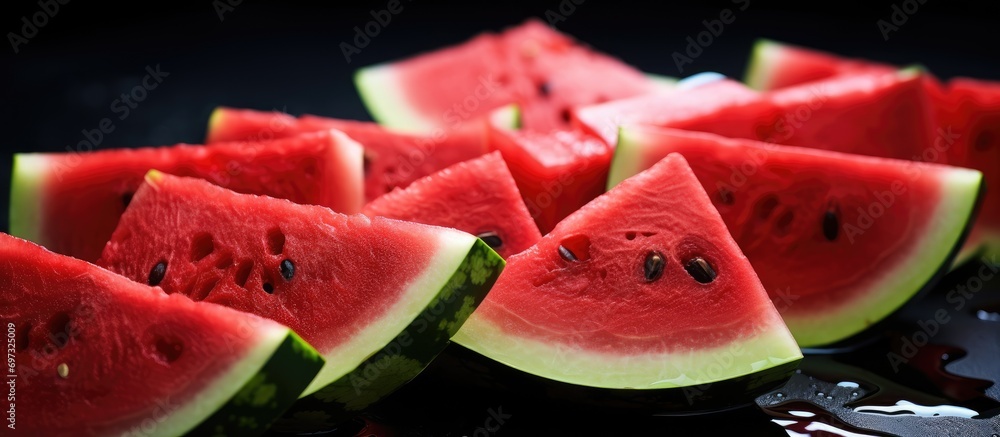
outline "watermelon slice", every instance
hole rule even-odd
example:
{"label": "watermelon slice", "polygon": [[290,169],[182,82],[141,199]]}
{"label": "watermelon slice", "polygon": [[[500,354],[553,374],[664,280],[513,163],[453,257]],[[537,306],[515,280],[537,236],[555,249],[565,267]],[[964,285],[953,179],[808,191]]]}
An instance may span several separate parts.
{"label": "watermelon slice", "polygon": [[499,153],[494,152],[476,159],[458,164],[415,182],[405,189],[397,189],[367,204],[363,210],[364,214],[434,225],[450,227],[476,235],[505,258],[521,252],[536,243],[542,237],[528,212],[508,168]]}
{"label": "watermelon slice", "polygon": [[355,80],[364,102],[376,120],[392,128],[415,132],[430,132],[438,128],[452,128],[465,122],[483,117],[493,110],[513,103],[523,108],[525,128],[541,131],[568,127],[569,110],[574,107],[659,91],[663,86],[622,62],[592,50],[534,19],[498,34],[484,33],[464,43],[400,61],[359,70]]}
{"label": "watermelon slice", "polygon": [[886,317],[922,290],[926,290],[947,271],[973,215],[983,176],[979,171],[933,164],[883,159],[719,137],[709,134],[668,129],[629,127],[623,129],[610,176],[609,187],[652,165],[663,157],[677,152],[685,156],[715,205],[801,346],[824,345],[853,336]]}
{"label": "watermelon slice", "polygon": [[736,380],[723,397],[715,397],[713,401],[731,405],[752,401],[754,394],[773,387],[791,375],[802,355],[750,266],[681,155],[671,155],[647,171],[623,183],[566,218],[534,247],[513,257],[492,292],[454,338],[456,342],[487,357],[536,376],[575,385],[607,389],[594,396],[612,397],[625,393],[657,402],[680,394],[687,387]]}
{"label": "watermelon slice", "polygon": [[96,261],[147,171],[155,169],[202,178],[237,191],[289,199],[299,203],[322,205],[347,213],[359,212],[362,204],[361,190],[362,148],[338,131],[324,131],[297,138],[289,138],[270,143],[231,144],[214,148],[186,145],[162,148],[146,148],[131,150],[111,150],[87,153],[15,154],[10,207],[10,229],[12,234],[37,242],[54,251],[89,261]]}
{"label": "watermelon slice", "polygon": [[317,352],[286,327],[267,320],[214,305],[197,304],[182,296],[169,296],[79,260],[58,255],[26,241],[0,234],[0,322],[14,341],[8,351],[10,374],[11,409],[16,405],[16,422],[4,431],[39,436],[122,435],[259,435],[296,400],[324,364]]}
{"label": "watermelon slice", "polygon": [[858,59],[845,58],[824,52],[765,39],[759,39],[753,47],[745,79],[748,86],[758,90],[770,90],[793,86],[844,75],[876,73],[887,73],[896,70],[894,66]]}
{"label": "watermelon slice", "polygon": [[486,294],[505,263],[492,249],[474,236],[455,230],[361,215],[346,216],[321,207],[302,205],[267,197],[238,194],[200,180],[150,172],[105,249],[99,264],[136,281],[154,283],[169,293],[184,294],[197,301],[212,302],[272,319],[291,327],[328,359],[325,366],[307,390],[322,409],[336,411],[362,409],[415,376],[444,346]]}
{"label": "watermelon slice", "polygon": [[925,85],[928,80],[919,70],[905,70],[897,73],[844,76],[762,94],[755,99],[731,100],[727,103],[711,107],[709,111],[691,111],[688,105],[677,105],[675,110],[664,110],[656,114],[636,117],[630,123],[713,133],[723,136],[881,157],[946,163],[948,156],[935,146],[934,109]]}
{"label": "watermelon slice", "polygon": [[520,124],[501,121],[519,118],[518,108],[511,106],[496,111],[492,113],[488,140],[490,149],[500,151],[510,170],[527,207],[542,233],[547,233],[563,218],[604,192],[612,151],[603,141],[579,130],[553,130],[546,132],[524,129],[508,129],[504,126]]}
{"label": "watermelon slice", "polygon": [[[941,109],[939,123],[942,135],[939,139],[951,147],[949,154],[961,165],[982,171],[988,187],[1000,187],[1000,82],[990,82],[964,78],[957,78],[949,82]],[[986,192],[976,224],[969,238],[970,250],[977,248],[981,244],[985,244],[988,252],[1000,252],[1000,189]]]}
{"label": "watermelon slice", "polygon": [[415,135],[393,132],[373,123],[336,119],[307,115],[296,118],[280,112],[268,112],[220,107],[215,110],[209,124],[207,142],[246,141],[294,136],[302,133],[330,129],[340,130],[363,145],[365,149],[365,199],[370,202],[397,187],[405,187],[417,179],[430,175],[447,167],[480,156],[486,152],[485,136],[481,125],[475,125],[447,131],[441,130],[429,135]]}
{"label": "watermelon slice", "polygon": [[579,107],[572,111],[573,125],[579,129],[603,139],[608,144],[614,146],[617,141],[618,130],[621,125],[638,123],[656,125],[666,123],[678,114],[690,116],[694,114],[709,114],[721,107],[756,100],[758,93],[735,81],[726,79],[714,81],[697,87],[677,88],[669,92],[639,96],[598,104]]}

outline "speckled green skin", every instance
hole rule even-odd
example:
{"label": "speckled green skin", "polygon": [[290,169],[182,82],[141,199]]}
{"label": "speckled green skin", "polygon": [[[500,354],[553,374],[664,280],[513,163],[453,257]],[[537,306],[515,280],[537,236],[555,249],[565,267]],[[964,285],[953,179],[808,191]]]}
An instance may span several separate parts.
{"label": "speckled green skin", "polygon": [[316,351],[296,334],[290,333],[259,372],[225,405],[185,435],[194,436],[247,436],[260,435],[293,404],[323,366],[324,360]]}
{"label": "speckled green skin", "polygon": [[304,432],[328,430],[350,418],[351,413],[362,410],[391,393],[418,375],[450,343],[450,339],[485,297],[496,281],[505,265],[503,259],[478,238],[447,284],[417,318],[390,343],[358,365],[354,370],[333,383],[298,401],[274,426],[274,430],[280,432]]}

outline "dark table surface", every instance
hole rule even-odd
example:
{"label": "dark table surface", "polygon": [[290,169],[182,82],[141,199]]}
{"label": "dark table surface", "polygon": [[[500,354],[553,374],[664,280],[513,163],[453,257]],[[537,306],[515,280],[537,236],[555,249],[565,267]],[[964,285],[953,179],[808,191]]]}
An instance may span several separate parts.
{"label": "dark table surface", "polygon": [[[556,27],[645,71],[677,77],[710,70],[741,78],[753,39],[765,37],[896,64],[921,63],[942,78],[966,76],[1000,80],[1000,3],[931,0],[907,0],[918,8],[886,40],[878,24],[907,2],[812,2],[791,8],[759,0],[715,2],[671,2],[666,6],[607,0],[544,0],[524,5],[510,2],[433,2],[402,0],[403,10],[348,63],[338,47],[388,1],[319,6],[299,2],[203,1],[178,7],[167,2],[121,6],[68,1],[24,42],[0,49],[0,119],[4,136],[0,144],[0,205],[7,205],[11,153],[72,149],[107,116],[114,119],[114,131],[102,136],[96,149],[203,141],[208,114],[218,105],[282,110],[293,114],[310,113],[344,118],[369,119],[350,79],[357,68],[460,42],[480,31],[499,29],[571,4],[576,7]],[[494,434],[665,433],[686,429],[699,433],[783,435],[785,431],[772,419],[799,417],[798,432],[808,432],[801,412],[818,405],[813,433],[822,435],[824,425],[848,429],[868,423],[868,429],[910,435],[925,426],[929,435],[949,429],[987,435],[999,432],[997,420],[862,414],[854,411],[853,396],[878,400],[878,406],[905,398],[919,404],[947,404],[993,415],[1000,399],[1000,390],[992,382],[1000,378],[1000,325],[967,309],[955,312],[958,322],[947,325],[933,347],[920,349],[945,360],[938,366],[888,371],[886,356],[924,318],[942,306],[949,285],[975,276],[975,269],[954,273],[923,302],[897,318],[891,335],[848,355],[810,356],[779,398],[764,396],[753,406],[721,414],[691,418],[581,416],[568,409],[506,395],[429,386],[431,377],[398,393],[369,419],[369,428],[430,435],[475,435],[492,408],[501,406],[513,417]],[[702,54],[680,72],[671,57],[725,8],[735,8],[735,18]],[[7,2],[1,24],[10,41],[42,7],[37,1]],[[122,120],[118,96],[139,84],[148,67],[168,73]],[[975,308],[997,308],[997,283],[988,283]],[[431,410],[410,407],[423,401],[429,391],[452,399]],[[862,383],[856,393],[834,384],[850,380]],[[6,228],[7,213],[3,213],[0,226]]]}

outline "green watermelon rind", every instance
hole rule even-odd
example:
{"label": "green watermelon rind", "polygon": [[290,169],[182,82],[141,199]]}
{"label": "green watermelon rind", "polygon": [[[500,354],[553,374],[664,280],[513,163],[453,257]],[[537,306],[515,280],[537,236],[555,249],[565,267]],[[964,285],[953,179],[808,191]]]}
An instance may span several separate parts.
{"label": "green watermelon rind", "polygon": [[[983,182],[983,174],[975,170],[954,167],[950,167],[941,179],[942,200],[928,223],[930,231],[921,233],[923,242],[910,252],[914,255],[905,263],[901,263],[895,271],[885,272],[882,281],[873,282],[870,291],[858,293],[866,297],[822,314],[812,314],[802,317],[792,317],[782,313],[783,319],[801,347],[812,347],[828,345],[864,332],[867,328],[886,318],[926,288],[926,284],[932,283],[944,264],[950,265],[954,248],[960,245],[975,214]],[[643,140],[624,128],[619,130],[619,140],[609,173],[608,190],[627,178],[643,170],[646,165],[641,155]]]}
{"label": "green watermelon rind", "polygon": [[[310,382],[323,365],[324,360],[313,348],[290,329],[283,327],[276,329],[272,327],[257,335],[258,344],[225,375],[204,388],[194,401],[181,406],[160,424],[152,435],[168,436],[185,434],[198,436],[251,435],[263,434],[298,398],[300,393]],[[214,410],[211,406],[224,404],[189,430],[180,425]]]}
{"label": "green watermelon rind", "polygon": [[[983,180],[982,173],[974,170],[955,167],[941,179],[943,191],[942,200],[928,222],[929,231],[921,233],[923,241],[910,251],[913,255],[908,261],[899,265],[896,271],[886,272],[881,280],[872,284],[868,293],[860,293],[865,297],[834,311],[800,318],[785,318],[786,323],[801,346],[806,347],[826,345],[864,331],[896,311],[931,283],[942,269],[950,267],[952,258],[962,241],[975,213],[980,195]],[[904,294],[896,290],[910,290]]]}
{"label": "green watermelon rind", "polygon": [[49,169],[49,163],[43,154],[15,154],[13,158],[13,168],[11,180],[9,219],[9,234],[44,245],[45,241],[40,241],[41,235],[40,228],[44,204],[43,185]]}
{"label": "green watermelon rind", "polygon": [[361,364],[344,366],[350,368],[334,381],[316,390],[299,401],[278,425],[277,429],[304,431],[309,429],[307,424],[302,423],[295,417],[315,417],[309,412],[323,412],[330,424],[347,417],[344,413],[363,410],[397,389],[420,373],[447,345],[486,296],[505,266],[504,260],[482,240],[467,234],[467,238],[459,238],[448,255],[437,255],[446,265],[428,267],[434,283],[442,284],[416,315],[400,319],[385,315],[386,320],[409,320],[402,328],[373,323],[384,332],[394,332],[390,340],[379,350],[369,355]]}
{"label": "green watermelon rind", "polygon": [[688,350],[637,355],[616,355],[565,348],[532,339],[514,337],[495,324],[474,315],[453,339],[459,345],[520,371],[554,381],[587,387],[607,389],[650,390],[678,389],[737,379],[775,368],[788,368],[802,359],[802,354],[779,319],[775,318],[773,323],[762,325],[758,331],[731,343],[701,350]]}
{"label": "green watermelon rind", "polygon": [[401,85],[395,68],[390,64],[382,64],[359,69],[354,76],[354,82],[365,106],[376,121],[385,126],[402,132],[415,133],[423,133],[432,132],[439,124],[427,118],[425,114],[418,113],[406,97],[408,93]]}
{"label": "green watermelon rind", "polygon": [[759,91],[769,89],[776,57],[780,56],[783,49],[784,45],[775,41],[767,39],[757,39],[753,45],[748,63],[744,80],[745,84],[751,88]]}

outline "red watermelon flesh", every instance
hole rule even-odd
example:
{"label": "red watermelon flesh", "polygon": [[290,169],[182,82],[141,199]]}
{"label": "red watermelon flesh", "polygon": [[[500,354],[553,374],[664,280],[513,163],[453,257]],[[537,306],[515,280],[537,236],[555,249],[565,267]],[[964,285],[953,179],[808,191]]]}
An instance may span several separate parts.
{"label": "red watermelon flesh", "polygon": [[947,88],[945,102],[941,107],[940,128],[945,134],[941,137],[958,164],[982,171],[987,185],[993,191],[987,191],[972,235],[969,239],[971,245],[986,241],[990,246],[990,250],[996,251],[1000,246],[1000,190],[995,189],[1000,186],[1000,83],[961,78],[950,80]]}
{"label": "red watermelon flesh", "polygon": [[592,104],[657,91],[661,88],[637,70],[611,57],[596,52],[535,19],[499,33],[487,33],[479,35],[464,43],[396,62],[362,69],[355,79],[368,109],[378,121],[390,127],[414,132],[429,132],[437,128],[452,128],[467,121],[482,117],[494,109],[514,103],[524,109],[524,128],[542,131],[568,127],[569,110],[576,106]]}
{"label": "red watermelon flesh", "polygon": [[[286,328],[274,322],[214,305],[197,304],[182,296],[167,296],[159,290],[142,285],[82,261],[58,255],[26,241],[0,234],[0,322],[16,339],[8,356],[16,360],[16,379],[10,393],[16,392],[16,434],[44,436],[136,435],[153,423],[159,435],[181,435],[187,432],[256,435],[296,399],[322,365],[315,352]],[[233,405],[232,399],[247,388],[254,395],[255,381],[271,389],[260,394],[265,402],[254,406]],[[248,420],[241,424],[233,423],[235,419]]]}
{"label": "red watermelon flesh", "polygon": [[500,152],[507,163],[528,210],[543,234],[552,230],[559,221],[604,192],[613,149],[599,139],[577,130],[559,130],[544,132],[529,130],[510,130],[491,124],[489,135],[489,148]]}
{"label": "red watermelon flesh", "polygon": [[933,105],[925,87],[926,81],[922,74],[912,70],[906,70],[897,73],[843,76],[761,94],[757,99],[724,105],[706,113],[682,110],[661,113],[656,118],[648,117],[635,123],[712,133],[728,137],[749,139],[781,144],[890,158],[937,162],[947,162],[947,155],[934,148],[935,125]]}
{"label": "red watermelon flesh", "polygon": [[289,199],[298,203],[322,205],[347,213],[359,213],[362,203],[361,181],[362,151],[358,144],[337,131],[324,131],[270,142],[253,142],[245,144],[228,144],[210,148],[183,144],[171,147],[111,150],[86,153],[19,154],[15,156],[10,219],[12,233],[39,243],[54,251],[89,261],[96,260],[146,173],[153,168],[182,175],[203,178],[236,191]]}
{"label": "red watermelon flesh", "polygon": [[844,75],[878,73],[888,73],[897,69],[893,66],[860,59],[845,58],[822,51],[761,39],[755,43],[746,75],[746,82],[750,87],[760,90],[771,90],[798,85]]}
{"label": "red watermelon flesh", "polygon": [[947,270],[975,209],[983,175],[977,171],[934,164],[867,157],[721,137],[705,133],[645,127],[624,128],[609,180],[609,186],[653,165],[663,157],[677,152],[685,156],[767,290],[801,346],[823,345],[849,337],[878,322],[935,281]]}
{"label": "red watermelon flesh", "polygon": [[[627,181],[570,215],[531,249],[509,258],[507,267],[489,296],[453,339],[460,344],[493,359],[535,375],[575,384],[609,388],[650,389],[679,387],[733,378],[801,359],[799,350],[749,264],[681,155],[671,155],[647,171]],[[735,345],[743,352],[721,371],[707,378],[702,370],[717,356]]]}
{"label": "red watermelon flesh", "polygon": [[364,214],[440,226],[451,227],[480,237],[504,258],[521,252],[536,243],[541,236],[522,200],[514,180],[500,154],[496,152],[458,164],[414,182],[405,189],[397,189],[367,204],[363,210]]}
{"label": "red watermelon flesh", "polygon": [[250,141],[262,138],[280,138],[318,130],[335,129],[341,130],[365,147],[365,201],[371,201],[397,187],[405,187],[414,181],[450,166],[479,156],[486,152],[485,137],[482,125],[476,124],[453,130],[440,130],[428,135],[416,135],[394,132],[373,123],[304,115],[298,118],[282,113],[220,107],[213,113],[209,126],[208,143],[224,141]]}
{"label": "red watermelon flesh", "polygon": [[[215,303],[266,317],[291,327],[329,360],[306,394],[319,390],[349,373],[388,344],[443,293],[458,304],[453,315],[438,308],[432,325],[457,329],[490,287],[489,276],[502,267],[502,260],[488,248],[481,252],[479,239],[456,230],[361,215],[343,215],[319,206],[300,205],[274,198],[238,194],[200,180],[151,172],[128,208],[98,264],[135,281],[146,282],[158,265],[165,266],[159,286],[169,293],[180,293],[198,301]],[[449,335],[426,327],[412,330],[404,342],[422,350],[445,346]],[[375,399],[399,385],[408,379],[387,378],[374,387],[357,393],[352,389],[338,395],[344,403],[361,396]],[[412,377],[426,365],[421,355],[401,354],[397,349],[394,363],[407,366]],[[471,271],[461,271],[468,258],[479,264]],[[383,362],[379,372],[388,372]]]}
{"label": "red watermelon flesh", "polygon": [[654,125],[664,123],[674,114],[710,113],[716,108],[739,102],[755,100],[758,93],[735,81],[729,80],[721,80],[690,89],[675,89],[661,93],[645,95],[576,108],[572,113],[573,125],[577,128],[602,139],[608,144],[614,146],[617,141],[619,127],[626,124],[640,123]]}

